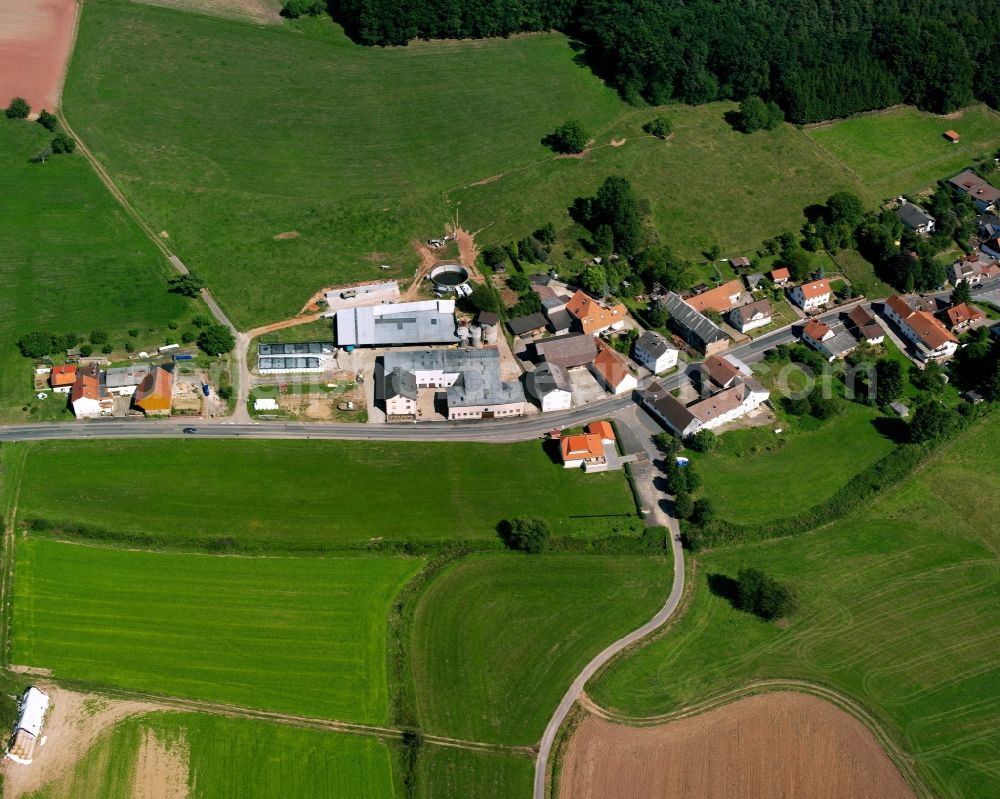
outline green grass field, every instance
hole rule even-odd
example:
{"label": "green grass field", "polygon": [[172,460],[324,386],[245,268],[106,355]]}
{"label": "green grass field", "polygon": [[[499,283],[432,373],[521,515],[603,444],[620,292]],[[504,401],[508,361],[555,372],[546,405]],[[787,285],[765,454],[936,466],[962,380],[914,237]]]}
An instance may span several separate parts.
{"label": "green grass field", "polygon": [[534,763],[528,756],[430,746],[421,750],[418,768],[416,799],[511,799],[531,796]]}
{"label": "green grass field", "polygon": [[37,330],[84,335],[97,328],[107,331],[114,342],[125,337],[128,328],[165,330],[167,323],[193,311],[193,303],[167,291],[167,265],[159,252],[144,238],[134,223],[125,215],[79,154],[55,157],[44,164],[30,164],[27,159],[46,145],[52,136],[39,125],[18,120],[0,119],[0,164],[4,187],[0,194],[0,348],[0,422],[73,417],[63,397],[50,396],[44,401],[34,398],[31,361],[20,356],[14,344],[22,334]]}
{"label": "green grass field", "polygon": [[779,423],[786,430],[781,435],[761,428],[732,431],[719,438],[719,448],[705,455],[691,454],[704,483],[700,493],[712,499],[721,517],[739,523],[750,523],[791,516],[829,498],[858,473],[889,453],[895,445],[872,424],[878,415],[873,409],[853,403],[844,403],[842,412],[834,418],[818,424],[811,430],[795,430]]}
{"label": "green grass field", "polygon": [[[681,256],[692,257],[716,243],[729,255],[752,251],[762,240],[803,224],[802,209],[840,189],[853,189],[870,202],[936,179],[983,147],[1000,146],[997,116],[975,108],[954,124],[963,129],[963,145],[937,154],[944,140],[923,141],[942,121],[906,110],[801,132],[790,126],[749,136],[735,132],[723,118],[734,104],[665,108],[676,129],[669,142],[649,138],[640,129],[658,110],[630,108],[608,87],[577,63],[565,36],[543,34],[473,42],[418,42],[402,49],[356,47],[327,19],[263,27],[112,0],[87,3],[65,93],[65,110],[71,122],[156,230],[165,229],[181,258],[204,276],[237,325],[244,327],[289,316],[320,286],[379,275],[383,263],[405,278],[417,262],[410,241],[440,233],[455,217],[485,244],[526,234],[549,220],[570,231],[566,208],[576,196],[591,194],[608,174],[625,174],[646,201],[657,233]],[[539,141],[571,116],[581,119],[596,146],[584,158],[555,158]],[[572,269],[561,244],[552,264]],[[575,258],[582,252],[574,240],[563,238]],[[738,214],[720,214],[720,207],[740,209]],[[274,240],[290,230],[299,237]]]}
{"label": "green grass field", "polygon": [[557,535],[608,531],[612,524],[634,523],[635,506],[622,473],[588,475],[552,464],[538,441],[502,445],[450,443],[186,440],[179,441],[112,441],[32,445],[25,467],[20,504],[20,517],[79,523],[122,533],[153,536],[165,543],[202,542],[228,537],[247,549],[330,549],[379,539],[436,540],[459,538],[496,539],[496,524],[507,517],[537,515],[548,519]]}
{"label": "green grass field", "polygon": [[[808,127],[805,134],[840,162],[880,199],[893,194],[916,192],[938,180],[949,177],[967,167],[974,157],[993,155],[1000,144],[1000,114],[984,106],[967,108],[957,117],[942,117],[908,108],[863,116],[833,124]],[[952,128],[961,134],[961,141],[955,145],[943,139],[943,133]]]}
{"label": "green grass field", "polygon": [[[335,34],[334,25],[263,28],[158,8],[104,0],[86,6],[65,92],[65,113],[156,230],[165,229],[182,260],[204,276],[238,327],[291,316],[320,286],[379,275],[379,263],[395,265],[397,274],[409,276],[418,261],[409,241],[440,234],[457,210],[444,199],[447,190],[547,156],[540,140],[566,118],[576,116],[594,130],[605,127],[623,108],[615,92],[574,64],[570,44],[563,36],[545,35],[462,43],[415,43],[405,48],[362,48]],[[297,230],[299,238],[275,241],[274,235]]]}
{"label": "green grass field", "polygon": [[[996,457],[1000,419],[994,418],[971,429],[936,455],[917,475],[851,518],[794,538],[699,554],[693,605],[667,636],[619,661],[587,690],[596,701],[631,715],[659,714],[760,679],[803,679],[830,686],[854,698],[872,712],[913,761],[932,794],[948,798],[1000,795],[996,755],[1000,745],[1000,624],[996,611],[1000,598],[1000,465]],[[740,566],[756,566],[796,587],[802,606],[789,625],[766,623],[739,611],[708,589],[708,575],[735,577]],[[776,482],[770,490],[777,494],[787,487]]]}
{"label": "green grass field", "polygon": [[369,558],[248,558],[119,550],[28,538],[18,540],[12,620],[13,661],[51,669],[55,676],[98,684],[336,719],[380,723],[388,719],[385,646],[387,616],[391,599],[421,564],[417,559]]}
{"label": "green grass field", "polygon": [[522,556],[493,554],[464,561],[434,581],[422,596],[414,614],[411,649],[420,725],[429,732],[467,739],[512,744],[536,744],[551,713],[579,669],[607,644],[649,619],[662,604],[673,574],[669,563],[661,559],[583,555]]}
{"label": "green grass field", "polygon": [[393,796],[391,764],[387,746],[372,738],[329,733],[264,722],[194,714],[159,713],[125,719],[110,730],[81,759],[67,780],[55,782],[32,794],[30,799],[79,799],[84,796],[105,799],[131,799],[136,796],[152,796],[157,784],[140,786],[136,783],[142,778],[137,763],[142,745],[151,741],[169,752],[191,799],[220,799],[224,797],[254,797],[258,799],[285,799],[291,797],[386,799]]}

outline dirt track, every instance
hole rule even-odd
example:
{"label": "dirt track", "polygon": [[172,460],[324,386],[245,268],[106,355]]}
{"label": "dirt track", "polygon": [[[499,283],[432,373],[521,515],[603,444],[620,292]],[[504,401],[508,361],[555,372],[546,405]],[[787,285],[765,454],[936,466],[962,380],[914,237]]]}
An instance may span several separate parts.
{"label": "dirt track", "polygon": [[868,729],[834,705],[812,696],[788,692],[750,697],[692,718],[653,727],[631,727],[590,716],[580,726],[571,740],[560,779],[559,799],[687,799],[694,797],[756,799],[853,799],[860,796],[884,799],[913,799],[914,793]]}
{"label": "dirt track", "polygon": [[43,108],[53,113],[59,106],[63,79],[72,46],[76,14],[75,0],[0,0],[0,106],[6,107],[14,96],[21,96],[27,100],[34,115]]}

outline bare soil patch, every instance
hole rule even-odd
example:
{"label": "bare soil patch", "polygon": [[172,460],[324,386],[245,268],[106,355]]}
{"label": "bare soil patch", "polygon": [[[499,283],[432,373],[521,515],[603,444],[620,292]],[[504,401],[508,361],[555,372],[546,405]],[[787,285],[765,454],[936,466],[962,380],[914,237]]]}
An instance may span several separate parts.
{"label": "bare soil patch", "polygon": [[262,24],[279,24],[281,19],[278,13],[282,4],[277,0],[132,0],[140,3],[196,12],[219,17],[248,20]]}
{"label": "bare soil patch", "polygon": [[76,3],[72,0],[0,0],[0,99],[0,106],[6,107],[14,96],[24,97],[31,107],[33,116],[43,109],[54,111],[59,107],[63,81],[72,46],[76,17]]}
{"label": "bare soil patch", "polygon": [[188,799],[188,747],[184,739],[172,743],[169,747],[151,730],[145,730],[138,754],[132,799]]}
{"label": "bare soil patch", "polygon": [[136,701],[116,701],[71,691],[40,682],[38,686],[50,696],[51,709],[42,730],[45,744],[35,748],[33,762],[25,767],[5,759],[1,767],[4,776],[3,791],[4,799],[17,799],[46,785],[65,785],[72,778],[74,767],[97,740],[101,734],[126,717],[158,710],[157,705]]}
{"label": "bare soil patch", "polygon": [[281,233],[274,235],[272,239],[278,241],[282,240],[286,240],[298,238],[300,235],[298,231],[289,231]]}
{"label": "bare soil patch", "polygon": [[615,147],[619,147],[625,144],[627,140],[626,138],[615,138],[610,141],[610,146]]}
{"label": "bare soil patch", "polygon": [[626,726],[591,716],[582,722],[569,745],[560,778],[559,799],[687,799],[695,797],[754,799],[854,799],[859,796],[886,799],[915,799],[912,790],[866,726],[832,704],[809,695],[785,692],[750,697],[695,717],[653,727]]}

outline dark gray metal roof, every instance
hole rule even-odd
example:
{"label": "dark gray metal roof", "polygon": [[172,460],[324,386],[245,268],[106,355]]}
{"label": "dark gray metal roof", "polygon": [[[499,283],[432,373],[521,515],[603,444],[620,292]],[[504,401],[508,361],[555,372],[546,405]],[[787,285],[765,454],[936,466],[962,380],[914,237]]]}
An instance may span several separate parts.
{"label": "dark gray metal roof", "polygon": [[672,322],[695,335],[700,340],[706,344],[721,340],[727,340],[728,336],[710,320],[698,312],[684,301],[674,292],[668,292],[665,296],[665,303]]}

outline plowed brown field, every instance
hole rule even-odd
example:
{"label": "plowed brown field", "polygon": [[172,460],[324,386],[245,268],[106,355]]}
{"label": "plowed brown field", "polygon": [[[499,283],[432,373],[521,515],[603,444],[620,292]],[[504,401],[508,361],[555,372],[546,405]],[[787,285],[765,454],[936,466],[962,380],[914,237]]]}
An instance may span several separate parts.
{"label": "plowed brown field", "polygon": [[72,44],[76,8],[74,0],[0,0],[0,107],[6,107],[14,96],[25,97],[34,115],[43,108],[53,112],[58,107],[63,79]]}
{"label": "plowed brown field", "polygon": [[772,693],[745,699],[693,718],[652,727],[636,727],[616,724],[590,715],[579,727],[570,742],[559,783],[559,799],[757,799],[860,799],[867,796],[882,799],[913,799],[914,793],[868,729],[851,716],[826,701],[799,693]]}

